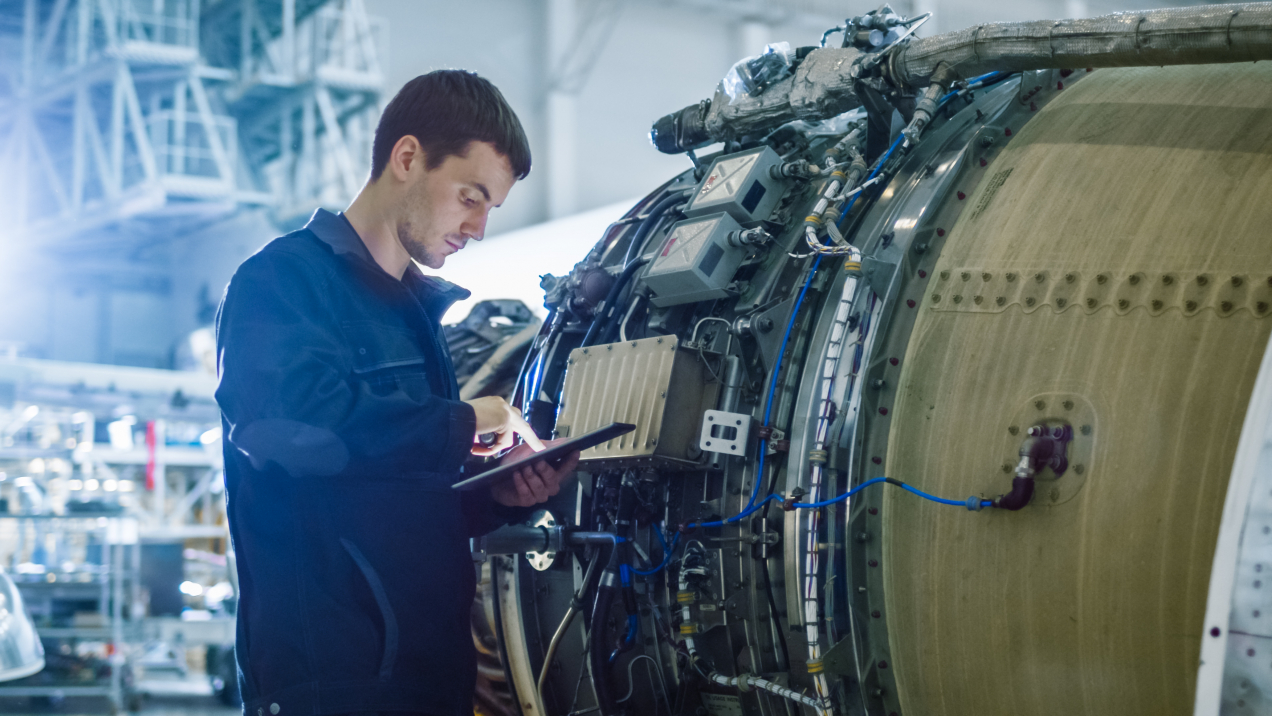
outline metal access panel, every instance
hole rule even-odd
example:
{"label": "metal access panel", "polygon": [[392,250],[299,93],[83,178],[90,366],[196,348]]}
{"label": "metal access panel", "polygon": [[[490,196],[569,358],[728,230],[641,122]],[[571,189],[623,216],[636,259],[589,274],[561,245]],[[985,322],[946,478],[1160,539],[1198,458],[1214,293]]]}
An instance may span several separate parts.
{"label": "metal access panel", "polygon": [[684,211],[687,217],[696,217],[725,211],[742,225],[754,225],[768,218],[784,192],[785,181],[771,177],[770,169],[783,163],[780,157],[771,147],[764,146],[746,151],[719,157],[713,163]]}
{"label": "metal access panel", "polygon": [[643,279],[655,295],[651,300],[657,308],[724,297],[728,286],[746,253],[745,249],[729,245],[728,234],[742,228],[728,213],[717,213],[706,217],[685,220],[674,225]]}
{"label": "metal access panel", "polygon": [[714,407],[719,385],[709,382],[696,352],[681,348],[677,337],[667,336],[576,349],[570,354],[556,427],[557,438],[578,436],[616,422],[628,422],[638,427],[632,432],[582,452],[582,462],[592,469],[651,465],[686,468],[696,466],[701,453],[696,448],[698,429],[704,410]]}

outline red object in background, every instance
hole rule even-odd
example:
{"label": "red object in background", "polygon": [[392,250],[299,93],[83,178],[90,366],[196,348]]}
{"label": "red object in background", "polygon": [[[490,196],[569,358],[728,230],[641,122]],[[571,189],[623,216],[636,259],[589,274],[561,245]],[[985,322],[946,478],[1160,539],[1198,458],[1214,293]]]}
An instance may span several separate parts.
{"label": "red object in background", "polygon": [[156,426],[154,421],[148,421],[146,425],[146,436],[147,458],[145,477],[145,486],[147,491],[153,491],[155,484],[156,452]]}

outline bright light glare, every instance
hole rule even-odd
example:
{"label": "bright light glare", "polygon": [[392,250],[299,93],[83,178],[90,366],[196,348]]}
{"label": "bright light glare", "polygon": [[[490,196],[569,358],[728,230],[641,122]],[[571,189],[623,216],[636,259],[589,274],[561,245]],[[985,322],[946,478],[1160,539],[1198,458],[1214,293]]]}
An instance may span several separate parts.
{"label": "bright light glare", "polygon": [[99,484],[98,480],[94,479],[87,479],[84,484],[85,490],[90,491],[94,491],[99,488]]}
{"label": "bright light glare", "polygon": [[37,416],[40,410],[39,406],[35,405],[29,405],[23,412],[21,418],[22,422],[27,422]]}
{"label": "bright light glare", "polygon": [[201,435],[199,439],[203,445],[210,445],[221,440],[222,430],[219,426],[208,430]]}
{"label": "bright light glare", "polygon": [[221,602],[233,596],[233,588],[228,581],[221,581],[207,589],[205,599],[209,605]]}
{"label": "bright light glare", "polygon": [[44,459],[40,458],[36,458],[31,460],[28,466],[30,472],[37,473],[41,473],[45,472],[46,466]]}
{"label": "bright light glare", "polygon": [[71,491],[79,491],[83,489],[84,485],[82,480],[77,479],[72,479],[67,482],[68,489]]}
{"label": "bright light glare", "polygon": [[135,483],[131,480],[119,480],[118,487],[119,491],[124,492],[132,492],[135,487]]}
{"label": "bright light glare", "polygon": [[113,449],[123,451],[128,451],[134,449],[134,442],[132,428],[136,421],[127,419],[128,418],[108,423],[107,428],[110,443]]}
{"label": "bright light glare", "polygon": [[116,491],[118,484],[117,480],[111,479],[107,479],[103,481],[102,486],[103,490],[110,492]]}
{"label": "bright light glare", "polygon": [[195,582],[185,581],[181,583],[179,588],[182,593],[192,596],[199,596],[203,594],[203,587]]}

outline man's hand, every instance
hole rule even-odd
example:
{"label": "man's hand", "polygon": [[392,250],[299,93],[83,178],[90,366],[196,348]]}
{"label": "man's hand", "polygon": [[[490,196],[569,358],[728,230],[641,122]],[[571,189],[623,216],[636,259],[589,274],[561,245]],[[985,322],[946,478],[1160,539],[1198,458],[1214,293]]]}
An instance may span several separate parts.
{"label": "man's hand", "polygon": [[[559,467],[554,468],[546,461],[538,461],[515,472],[512,478],[490,487],[492,498],[500,504],[513,507],[527,507],[544,502],[559,492],[561,482],[574,471],[579,461],[579,452],[574,452],[568,456]],[[526,443],[512,450],[500,462],[513,462],[524,458],[536,452]],[[559,444],[561,440],[547,442],[548,446]]]}
{"label": "man's hand", "polygon": [[476,435],[494,433],[497,438],[494,444],[487,447],[474,442],[473,454],[482,456],[493,455],[512,447],[516,435],[520,435],[526,443],[536,452],[543,450],[544,446],[527,422],[523,418],[519,410],[508,404],[503,398],[496,396],[487,396],[464,402],[473,407],[476,417]]}

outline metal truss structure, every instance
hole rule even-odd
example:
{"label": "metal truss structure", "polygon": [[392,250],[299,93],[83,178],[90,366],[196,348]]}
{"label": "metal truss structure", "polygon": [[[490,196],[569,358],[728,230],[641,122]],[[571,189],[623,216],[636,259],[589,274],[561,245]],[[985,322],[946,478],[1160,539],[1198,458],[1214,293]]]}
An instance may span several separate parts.
{"label": "metal truss structure", "polygon": [[342,206],[357,190],[364,176],[384,81],[378,56],[386,40],[383,26],[366,15],[362,0],[0,0],[0,212],[8,218],[5,234],[38,236],[42,245],[81,248],[100,245],[94,239],[125,230],[140,239],[148,232],[171,235],[247,205],[268,206],[277,221],[288,222],[317,205]]}

